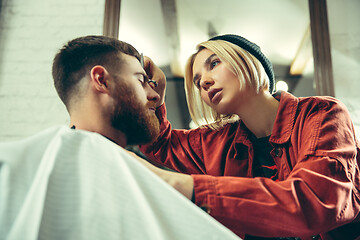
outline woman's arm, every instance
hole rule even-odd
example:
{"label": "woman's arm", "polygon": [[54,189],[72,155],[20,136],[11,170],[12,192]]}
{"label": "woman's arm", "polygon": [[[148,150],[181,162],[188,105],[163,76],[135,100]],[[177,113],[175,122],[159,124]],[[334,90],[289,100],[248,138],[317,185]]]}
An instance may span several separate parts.
{"label": "woman's arm", "polygon": [[146,155],[148,159],[152,161],[167,167],[181,172],[194,173],[204,173],[205,171],[202,159],[199,141],[201,132],[202,131],[196,130],[189,131],[185,130],[172,130],[170,122],[166,119],[166,108],[164,103],[166,87],[166,77],[160,68],[149,58],[145,56],[144,61],[144,68],[149,78],[157,82],[158,86],[154,90],[161,96],[157,106],[156,114],[160,123],[160,134],[155,142],[139,146],[140,150]]}
{"label": "woman's arm", "polygon": [[139,147],[140,151],[145,154],[147,158],[151,161],[167,167],[180,172],[193,173],[201,174],[206,172],[203,160],[201,146],[201,129],[189,130],[173,130],[170,123],[166,117],[166,110],[165,103],[156,110],[156,114],[160,122],[160,134],[156,140],[152,143],[141,145]]}
{"label": "woman's arm", "polygon": [[189,175],[165,170],[157,167],[151,164],[144,159],[139,157],[135,153],[128,151],[129,154],[136,158],[136,159],[150,170],[161,178],[171,186],[181,193],[182,194],[189,199],[192,199],[193,191],[193,178]]}

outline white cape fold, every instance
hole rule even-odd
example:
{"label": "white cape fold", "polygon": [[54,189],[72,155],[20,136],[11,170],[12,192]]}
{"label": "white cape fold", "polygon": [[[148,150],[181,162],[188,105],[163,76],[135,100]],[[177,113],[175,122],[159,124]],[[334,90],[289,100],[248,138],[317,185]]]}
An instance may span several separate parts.
{"label": "white cape fold", "polygon": [[150,171],[120,147],[99,134],[85,131],[70,129],[66,126],[59,126],[50,128],[32,136],[19,141],[0,143],[0,239],[13,240],[33,240],[37,239],[56,240],[96,240],[100,239],[113,240],[125,239],[130,240],[152,239],[156,240],[197,239],[239,239],[236,235],[208,215]]}

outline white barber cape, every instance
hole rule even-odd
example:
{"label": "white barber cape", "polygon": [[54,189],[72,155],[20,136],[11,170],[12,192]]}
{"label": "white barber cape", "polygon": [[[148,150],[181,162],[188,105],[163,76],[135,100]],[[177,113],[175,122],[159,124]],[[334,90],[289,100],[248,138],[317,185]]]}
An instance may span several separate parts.
{"label": "white barber cape", "polygon": [[120,147],[99,134],[78,130],[72,130],[65,126],[50,128],[23,140],[6,143],[0,143],[0,240],[33,240],[37,239],[56,240],[97,240],[101,239],[110,240],[120,239],[131,240],[153,239],[157,240],[194,239],[241,239],[196,206],[145,167]]}

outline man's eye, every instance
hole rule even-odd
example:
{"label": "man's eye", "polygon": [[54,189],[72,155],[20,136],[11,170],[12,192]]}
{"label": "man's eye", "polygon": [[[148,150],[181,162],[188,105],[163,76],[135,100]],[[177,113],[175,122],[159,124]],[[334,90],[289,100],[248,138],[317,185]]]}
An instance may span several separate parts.
{"label": "man's eye", "polygon": [[143,75],[139,75],[138,78],[138,79],[143,85],[145,83],[145,79]]}

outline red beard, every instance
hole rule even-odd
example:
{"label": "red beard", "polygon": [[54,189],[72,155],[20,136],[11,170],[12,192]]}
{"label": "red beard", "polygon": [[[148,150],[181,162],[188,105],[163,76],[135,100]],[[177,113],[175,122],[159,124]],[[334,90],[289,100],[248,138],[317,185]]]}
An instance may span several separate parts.
{"label": "red beard", "polygon": [[142,105],[136,97],[137,96],[134,92],[131,87],[121,87],[118,83],[117,93],[114,97],[116,101],[116,105],[114,106],[114,110],[111,117],[111,123],[113,127],[123,132],[127,136],[127,145],[136,145],[148,143],[154,141],[159,134],[160,130],[159,121],[156,116],[153,112],[149,110],[151,107],[155,108],[155,102],[149,102],[148,101],[146,105]]}

